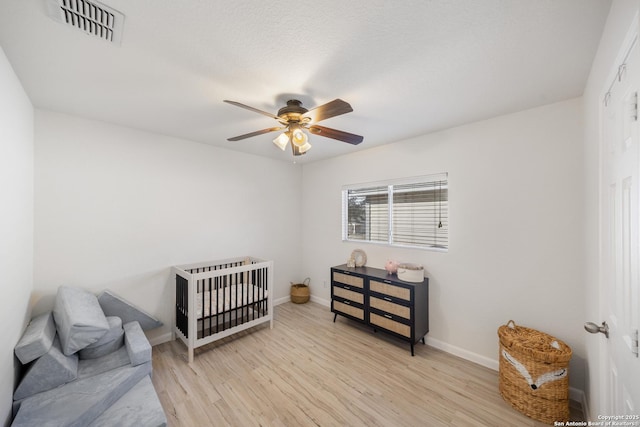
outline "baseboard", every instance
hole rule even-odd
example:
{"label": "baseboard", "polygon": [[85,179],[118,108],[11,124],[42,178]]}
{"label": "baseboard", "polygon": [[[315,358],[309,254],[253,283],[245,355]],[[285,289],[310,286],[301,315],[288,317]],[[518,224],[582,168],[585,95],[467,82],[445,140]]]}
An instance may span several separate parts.
{"label": "baseboard", "polygon": [[167,332],[165,333],[157,336],[150,339],[149,338],[149,343],[150,343],[152,347],[167,342],[173,341],[175,338],[174,334],[171,332]]}
{"label": "baseboard", "polygon": [[585,395],[583,391],[579,389],[571,387],[569,387],[569,400],[577,403],[583,406],[582,407],[584,412],[584,407]]}
{"label": "baseboard", "polygon": [[462,358],[493,370],[498,371],[499,366],[498,361],[461,348],[427,336],[426,339],[426,344],[438,349]]}
{"label": "baseboard", "polygon": [[325,300],[325,299],[312,295],[311,296],[311,301],[319,304],[326,307],[331,307],[330,301]]}
{"label": "baseboard", "polygon": [[[570,387],[569,391],[571,400],[575,400],[581,403],[583,415],[584,417],[584,421],[591,422],[592,420],[590,416],[590,413],[588,405],[588,401],[586,397],[586,393],[581,390],[577,389],[573,389]],[[571,398],[572,394],[576,397],[575,399]],[[579,396],[580,400],[577,399]]]}
{"label": "baseboard", "polygon": [[[330,307],[330,302],[322,298],[316,297],[318,296],[311,295],[310,297],[310,301],[314,302],[326,307]],[[275,306],[289,302],[291,301],[290,296],[280,298],[274,300],[274,306]]]}
{"label": "baseboard", "polygon": [[287,297],[277,298],[279,299],[274,299],[273,305],[275,306],[280,305],[286,303],[290,301],[290,296],[285,296]]}

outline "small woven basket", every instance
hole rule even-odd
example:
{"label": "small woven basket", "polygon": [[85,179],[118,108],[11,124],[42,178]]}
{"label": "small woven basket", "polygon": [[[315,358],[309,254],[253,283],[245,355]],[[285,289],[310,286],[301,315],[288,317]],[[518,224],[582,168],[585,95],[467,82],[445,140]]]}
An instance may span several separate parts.
{"label": "small woven basket", "polygon": [[291,283],[290,299],[294,303],[298,304],[302,304],[308,302],[310,298],[310,287],[309,289],[310,278],[306,278],[302,283],[297,284]]}
{"label": "small woven basket", "polygon": [[497,329],[500,343],[499,366],[499,390],[503,398],[517,410],[531,418],[552,425],[555,421],[564,422],[569,420],[568,366],[572,353],[571,348],[562,341],[542,332],[522,326],[518,326],[512,320]]}

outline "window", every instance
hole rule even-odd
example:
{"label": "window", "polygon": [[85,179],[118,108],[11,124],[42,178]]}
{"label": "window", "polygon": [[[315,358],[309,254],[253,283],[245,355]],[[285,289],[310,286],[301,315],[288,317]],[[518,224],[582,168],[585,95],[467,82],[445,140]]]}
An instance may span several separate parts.
{"label": "window", "polygon": [[342,236],[344,241],[360,241],[409,247],[448,250],[448,173],[377,183],[343,186]]}

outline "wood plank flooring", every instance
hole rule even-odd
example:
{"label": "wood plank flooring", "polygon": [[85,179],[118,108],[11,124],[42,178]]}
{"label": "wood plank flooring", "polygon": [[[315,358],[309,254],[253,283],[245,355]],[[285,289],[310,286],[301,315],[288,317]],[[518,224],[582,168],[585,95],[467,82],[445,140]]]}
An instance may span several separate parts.
{"label": "wood plank flooring", "polygon": [[[177,340],[153,347],[153,382],[167,416],[169,426],[455,426],[544,426],[514,410],[499,396],[497,372],[422,344],[415,345],[415,357],[411,357],[408,344],[383,334],[375,334],[369,329],[341,317],[333,324],[333,315],[327,307],[310,302],[302,305],[288,303],[276,306],[274,328],[263,325],[197,349],[193,366],[188,366],[185,346]],[[580,420],[580,412],[572,407],[572,419]]]}

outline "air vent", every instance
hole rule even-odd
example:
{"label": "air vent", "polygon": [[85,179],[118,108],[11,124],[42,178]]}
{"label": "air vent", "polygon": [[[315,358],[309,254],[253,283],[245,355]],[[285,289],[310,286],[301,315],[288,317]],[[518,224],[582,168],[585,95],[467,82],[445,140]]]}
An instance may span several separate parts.
{"label": "air vent", "polygon": [[124,15],[119,12],[96,1],[78,0],[45,0],[47,5],[48,14],[55,20],[68,26],[81,30],[87,34],[118,45],[121,43],[121,39],[124,21]]}

